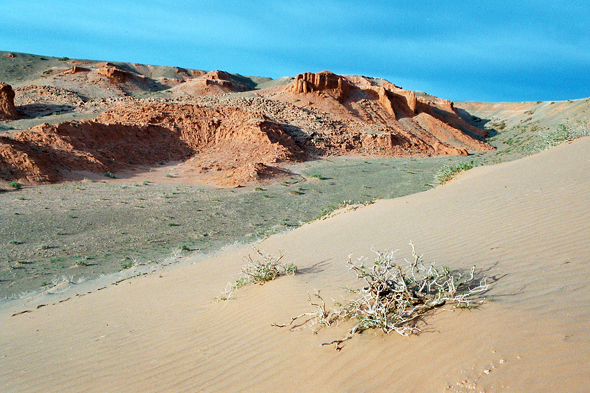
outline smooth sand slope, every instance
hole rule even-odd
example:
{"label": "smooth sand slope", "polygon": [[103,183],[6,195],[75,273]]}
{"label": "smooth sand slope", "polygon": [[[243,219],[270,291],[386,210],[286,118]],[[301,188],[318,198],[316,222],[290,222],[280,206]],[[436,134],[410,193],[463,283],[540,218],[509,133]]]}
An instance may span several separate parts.
{"label": "smooth sand slope", "polygon": [[[30,305],[13,303],[0,314],[0,390],[4,392],[54,391],[67,392],[182,392],[244,391],[319,392],[440,392],[444,391],[585,392],[590,384],[590,143],[589,137],[528,158],[491,167],[476,168],[447,185],[413,196],[386,201],[304,226],[288,234],[271,237],[258,246],[266,252],[288,251],[284,261],[298,264],[302,274],[281,278],[265,285],[241,288],[230,301],[214,303],[210,300],[238,274],[248,247],[185,266],[126,281],[121,284],[12,317]],[[354,276],[345,267],[348,254],[371,256],[370,247],[400,249],[399,257],[408,256],[410,238],[427,259],[454,268],[469,269],[474,263],[492,278],[493,286],[486,296],[494,298],[475,310],[442,310],[422,324],[422,335],[409,337],[367,332],[345,343],[341,352],[318,344],[344,335],[349,325],[323,330],[314,336],[308,328],[291,332],[270,326],[274,322],[286,322],[292,316],[311,309],[307,303],[307,293],[319,288],[328,300],[346,293],[342,287],[355,284]]]}

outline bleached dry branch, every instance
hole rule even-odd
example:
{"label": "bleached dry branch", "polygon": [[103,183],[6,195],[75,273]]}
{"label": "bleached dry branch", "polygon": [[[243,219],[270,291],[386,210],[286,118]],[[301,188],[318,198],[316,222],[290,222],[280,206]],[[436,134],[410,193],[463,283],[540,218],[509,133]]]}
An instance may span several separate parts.
{"label": "bleached dry branch", "polygon": [[429,311],[448,303],[452,303],[457,307],[470,307],[472,295],[486,291],[488,287],[486,278],[476,279],[476,269],[474,265],[467,275],[445,267],[439,268],[433,263],[425,264],[421,256],[417,254],[414,245],[410,242],[412,250],[412,261],[405,260],[404,266],[397,263],[394,257],[395,251],[382,252],[374,250],[376,257],[371,266],[365,266],[365,258],[360,258],[356,264],[349,256],[348,266],[365,285],[358,291],[359,296],[347,305],[338,310],[328,310],[318,290],[314,295],[317,300],[313,301],[309,299],[311,305],[315,307],[315,311],[304,313],[291,319],[290,323],[283,325],[274,325],[279,327],[292,326],[296,321],[305,316],[310,318],[298,326],[309,323],[313,326],[329,326],[341,320],[356,320],[357,322],[345,338],[330,341],[321,345],[337,344],[335,348],[340,349],[340,345],[351,338],[356,334],[368,329],[380,329],[387,334],[394,331],[402,335],[408,335],[420,331],[415,322]]}

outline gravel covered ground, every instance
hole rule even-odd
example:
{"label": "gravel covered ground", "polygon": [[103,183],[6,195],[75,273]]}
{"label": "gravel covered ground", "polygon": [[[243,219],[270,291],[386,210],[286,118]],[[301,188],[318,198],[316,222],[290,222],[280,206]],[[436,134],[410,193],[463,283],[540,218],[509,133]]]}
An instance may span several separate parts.
{"label": "gravel covered ground", "polygon": [[467,159],[458,157],[441,157],[437,158],[403,159],[339,158],[301,164],[291,167],[294,175],[282,182],[266,186],[233,189],[177,184],[161,173],[146,172],[144,181],[139,173],[129,182],[123,179],[100,179],[11,190],[6,186],[0,197],[0,298],[16,297],[26,291],[39,290],[65,275],[73,280],[90,279],[141,263],[156,263],[175,253],[210,253],[237,242],[252,242],[277,232],[291,229],[335,209],[344,201],[365,203],[377,198],[390,198],[422,191],[432,187],[434,174],[442,165]]}

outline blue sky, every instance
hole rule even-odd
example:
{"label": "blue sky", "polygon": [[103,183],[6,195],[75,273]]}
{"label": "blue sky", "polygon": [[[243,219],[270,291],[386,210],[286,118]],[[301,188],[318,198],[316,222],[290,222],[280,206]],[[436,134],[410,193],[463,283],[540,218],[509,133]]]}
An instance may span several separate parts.
{"label": "blue sky", "polygon": [[358,74],[384,78],[407,89],[424,91],[437,96],[454,100],[509,101],[563,100],[590,97],[590,3],[586,0],[553,1],[509,0],[487,1],[348,1],[230,1],[147,0],[143,1],[118,0],[84,1],[33,0],[19,1],[0,0],[0,50],[55,56],[178,66],[206,70],[219,69],[246,75],[277,77],[311,71],[329,70],[341,74]]}

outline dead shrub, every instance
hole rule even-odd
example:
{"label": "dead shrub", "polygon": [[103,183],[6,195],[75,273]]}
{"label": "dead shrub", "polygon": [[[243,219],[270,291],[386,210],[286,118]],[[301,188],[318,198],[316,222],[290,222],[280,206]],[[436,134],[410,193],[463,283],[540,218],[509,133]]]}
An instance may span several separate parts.
{"label": "dead shrub", "polygon": [[449,303],[459,308],[471,308],[473,296],[488,290],[487,277],[477,278],[475,265],[466,274],[423,261],[422,256],[416,253],[413,243],[409,242],[412,249],[412,261],[404,260],[403,264],[398,264],[394,256],[395,252],[387,251],[383,252],[374,250],[376,257],[372,264],[366,265],[366,258],[360,258],[355,264],[349,256],[348,266],[364,284],[361,288],[353,291],[358,296],[347,304],[334,309],[328,309],[318,290],[310,299],[310,303],[315,309],[292,318],[290,322],[282,325],[273,324],[278,327],[294,326],[296,322],[306,318],[296,326],[310,324],[314,333],[319,328],[343,321],[352,320],[356,322],[346,337],[321,344],[324,345],[336,344],[336,348],[340,349],[343,342],[350,339],[356,334],[368,329],[380,329],[385,333],[396,332],[402,335],[409,335],[420,331],[416,324],[425,313]]}

